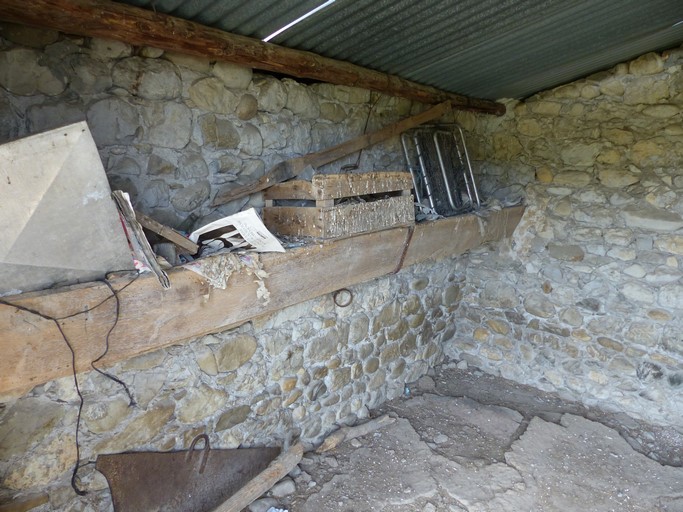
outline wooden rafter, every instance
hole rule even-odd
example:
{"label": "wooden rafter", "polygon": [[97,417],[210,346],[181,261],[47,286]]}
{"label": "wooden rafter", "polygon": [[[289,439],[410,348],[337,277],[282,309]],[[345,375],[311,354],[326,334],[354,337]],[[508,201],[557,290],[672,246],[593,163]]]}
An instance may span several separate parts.
{"label": "wooden rafter", "polygon": [[310,52],[296,50],[229,33],[171,16],[106,0],[1,0],[0,5],[0,20],[56,30],[71,34],[120,40],[134,45],[155,47],[166,50],[212,59],[226,61],[257,69],[336,84],[359,87],[428,104],[450,101],[453,108],[498,115],[504,114],[505,106],[494,101],[472,98],[448,92],[345,62],[323,57]]}

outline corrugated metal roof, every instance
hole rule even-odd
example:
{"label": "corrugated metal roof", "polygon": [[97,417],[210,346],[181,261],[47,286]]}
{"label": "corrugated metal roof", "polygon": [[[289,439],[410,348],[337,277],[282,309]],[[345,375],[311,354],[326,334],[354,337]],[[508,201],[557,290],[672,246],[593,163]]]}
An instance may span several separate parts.
{"label": "corrugated metal roof", "polygon": [[[488,99],[519,98],[574,80],[644,53],[679,45],[683,40],[683,11],[683,2],[678,0],[336,0],[336,2],[278,35],[271,42],[364,66],[452,92]],[[125,3],[159,11],[238,34],[262,39],[320,5],[326,0],[124,0]]]}

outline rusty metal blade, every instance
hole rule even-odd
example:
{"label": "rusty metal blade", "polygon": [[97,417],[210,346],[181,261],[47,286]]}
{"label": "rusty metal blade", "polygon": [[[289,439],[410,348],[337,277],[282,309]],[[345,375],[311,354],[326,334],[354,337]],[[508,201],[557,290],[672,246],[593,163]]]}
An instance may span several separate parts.
{"label": "rusty metal blade", "polygon": [[111,490],[115,512],[183,512],[187,511],[200,512],[212,510],[226,500],[267,467],[270,462],[278,456],[280,448],[208,449],[203,450],[168,452],[136,452],[97,456],[96,468],[104,474]]}

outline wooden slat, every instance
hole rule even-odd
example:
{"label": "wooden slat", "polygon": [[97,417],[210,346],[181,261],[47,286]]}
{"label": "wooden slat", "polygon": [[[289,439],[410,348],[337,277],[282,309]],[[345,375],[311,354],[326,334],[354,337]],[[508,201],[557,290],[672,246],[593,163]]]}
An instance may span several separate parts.
{"label": "wooden slat", "polygon": [[[399,264],[409,228],[397,228],[300,248],[286,252],[261,255],[263,267],[269,274],[266,283],[272,298],[267,305],[256,297],[254,278],[245,272],[234,272],[225,290],[210,287],[200,276],[179,266],[168,272],[173,287],[164,291],[154,276],[144,274],[120,293],[120,318],[110,338],[110,350],[102,364],[111,364],[153,350],[239,325],[258,316],[393,272]],[[71,355],[53,322],[0,303],[0,393],[20,392],[71,372]],[[523,213],[523,208],[513,208],[498,212],[491,212],[483,236],[473,215],[416,225],[404,266],[428,259],[440,259],[460,254],[486,240],[509,235]],[[43,292],[38,292],[0,299],[50,315],[63,317],[94,306],[110,296],[109,290],[103,283],[91,283]],[[103,352],[105,334],[114,321],[114,302],[110,300],[94,310],[63,321],[62,325],[76,353],[77,371],[88,371],[90,362]],[[111,282],[119,290],[130,281],[130,277],[120,277]]]}
{"label": "wooden slat", "polygon": [[263,194],[264,200],[284,200],[288,199],[299,200],[315,200],[316,198],[310,181],[300,180],[291,180],[270,187],[264,190]]}
{"label": "wooden slat", "polygon": [[396,136],[409,129],[439,118],[451,108],[449,102],[444,102],[416,115],[412,116],[372,133],[362,135],[322,151],[284,161],[271,168],[265,175],[255,182],[239,187],[228,186],[226,190],[218,192],[212,204],[214,207],[246,195],[254,193],[297,176],[309,166],[316,168],[335,161],[347,155]]}
{"label": "wooden slat", "polygon": [[458,216],[416,224],[404,262],[404,267],[417,263],[428,260],[438,261],[454,254],[460,254],[489,241],[510,237],[525,211],[523,206],[502,209],[497,212],[487,212],[487,217],[480,217],[474,214]]}
{"label": "wooden slat", "polygon": [[397,196],[370,202],[320,207],[266,207],[263,211],[264,224],[272,231],[281,235],[309,237],[328,239],[344,237],[396,227],[407,226],[414,224],[414,209],[412,196]]}
{"label": "wooden slat", "polygon": [[279,235],[312,237],[317,238],[322,237],[324,227],[322,222],[321,207],[298,207],[274,206],[272,207],[265,207],[262,212],[263,222],[269,230]]}
{"label": "wooden slat", "polygon": [[160,223],[140,212],[135,211],[135,216],[139,223],[145,228],[172,242],[192,255],[196,254],[199,250],[199,246],[190,240],[186,238],[181,234],[173,229]]}
{"label": "wooden slat", "polygon": [[321,175],[313,175],[312,180],[312,189],[316,199],[334,199],[406,190],[410,190],[413,185],[411,175],[406,172],[372,172],[368,173]]}
{"label": "wooden slat", "polygon": [[274,185],[264,191],[264,200],[284,200],[289,199],[300,200],[332,199],[405,190],[410,190],[413,185],[411,176],[408,172],[394,171],[387,172],[374,172],[351,174],[342,174],[314,175],[310,181],[294,180]]}
{"label": "wooden slat", "polygon": [[105,0],[1,0],[0,5],[0,20],[58,30],[64,33],[113,39],[140,46],[148,46],[216,60],[228,61],[254,68],[337,84],[364,88],[425,103],[452,102],[454,108],[502,115],[506,111],[503,104],[488,100],[471,98],[444,91],[348,63],[324,57],[308,52],[291,49],[233,34],[156,12]]}

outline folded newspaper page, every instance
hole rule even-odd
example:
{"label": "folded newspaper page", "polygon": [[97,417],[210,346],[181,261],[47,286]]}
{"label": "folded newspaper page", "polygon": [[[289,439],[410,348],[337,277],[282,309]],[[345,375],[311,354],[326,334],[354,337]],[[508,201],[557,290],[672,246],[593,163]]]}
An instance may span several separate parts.
{"label": "folded newspaper page", "polygon": [[223,218],[206,225],[190,234],[189,239],[201,246],[199,255],[204,256],[226,249],[231,251],[239,249],[250,252],[286,252],[278,240],[268,231],[255,210],[252,208]]}

